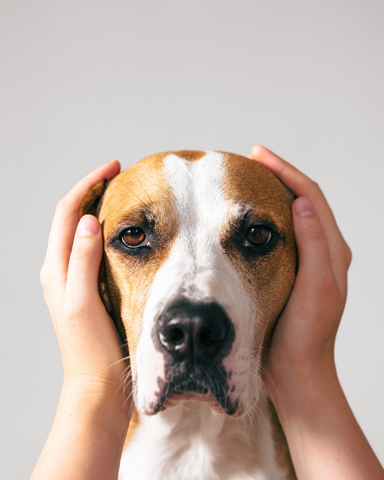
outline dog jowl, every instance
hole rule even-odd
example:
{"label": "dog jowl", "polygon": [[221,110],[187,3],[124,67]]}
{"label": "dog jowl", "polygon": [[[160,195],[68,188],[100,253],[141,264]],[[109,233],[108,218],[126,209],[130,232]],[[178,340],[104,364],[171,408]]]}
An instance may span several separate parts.
{"label": "dog jowl", "polygon": [[[103,228],[105,250],[100,273],[100,292],[104,302],[129,350],[137,427],[131,443],[138,443],[150,418],[162,418],[163,422],[174,426],[182,421],[185,408],[202,411],[223,424],[217,439],[229,436],[230,423],[240,418],[247,418],[266,408],[266,397],[260,378],[261,352],[268,344],[275,321],[287,301],[295,279],[296,251],[291,215],[292,196],[274,175],[258,163],[240,156],[219,152],[182,152],[165,153],[146,158],[124,171],[110,182],[105,182],[94,187],[83,202],[80,214],[91,213],[97,215]],[[275,459],[266,469],[280,468],[281,475],[272,478],[293,478],[291,473]],[[208,473],[197,478],[215,478],[215,459]],[[270,449],[276,448],[276,439],[271,429]],[[162,478],[183,478],[180,467],[177,474]],[[264,462],[256,459],[254,463],[256,470]],[[186,462],[181,452],[175,461]],[[273,422],[270,413],[265,413],[271,426]],[[238,478],[221,474],[217,478]],[[195,478],[190,472],[185,478]]]}

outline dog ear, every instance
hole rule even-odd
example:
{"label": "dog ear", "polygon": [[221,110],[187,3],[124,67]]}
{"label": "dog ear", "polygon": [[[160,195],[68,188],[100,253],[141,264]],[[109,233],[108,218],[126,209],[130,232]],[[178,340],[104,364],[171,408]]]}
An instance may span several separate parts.
{"label": "dog ear", "polygon": [[284,184],[283,184],[289,196],[292,203],[293,203],[296,198],[298,198],[289,187],[288,187]]}
{"label": "dog ear", "polygon": [[[112,297],[108,288],[107,275],[106,260],[103,255],[100,267],[98,282],[100,296],[108,313],[113,320],[120,336],[121,342],[123,349],[123,354],[125,353],[126,337],[125,330],[116,305],[114,309],[114,303],[111,301]],[[89,214],[98,217],[101,205],[102,198],[108,186],[109,180],[105,179],[92,187],[84,198],[79,210],[79,218],[87,214]]]}
{"label": "dog ear", "polygon": [[100,203],[101,199],[107,188],[109,182],[106,178],[91,188],[87,194],[84,198],[81,204],[79,211],[79,218],[87,214],[89,214],[98,217]]}

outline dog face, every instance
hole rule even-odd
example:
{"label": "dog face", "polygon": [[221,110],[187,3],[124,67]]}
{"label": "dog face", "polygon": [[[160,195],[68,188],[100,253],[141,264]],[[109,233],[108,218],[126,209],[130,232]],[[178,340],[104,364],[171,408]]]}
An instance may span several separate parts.
{"label": "dog face", "polygon": [[99,185],[85,199],[81,213],[96,213],[102,225],[105,243],[104,265],[100,275],[100,290],[107,308],[118,325],[123,325],[129,349],[135,403],[140,412],[150,415],[189,400],[205,402],[219,412],[238,417],[246,413],[257,400],[262,388],[259,371],[262,347],[268,344],[274,323],[285,304],[294,283],[296,267],[296,251],[291,215],[292,197],[276,177],[261,165],[247,158],[226,152],[167,152],[152,156],[128,168],[110,182],[107,187]]}

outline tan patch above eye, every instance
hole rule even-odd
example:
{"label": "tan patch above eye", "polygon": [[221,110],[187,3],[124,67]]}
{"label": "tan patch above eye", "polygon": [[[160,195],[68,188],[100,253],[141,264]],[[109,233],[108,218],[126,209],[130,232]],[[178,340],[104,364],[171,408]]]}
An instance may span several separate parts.
{"label": "tan patch above eye", "polygon": [[146,236],[142,229],[138,227],[133,227],[128,229],[123,233],[122,238],[125,244],[129,246],[138,246],[143,243],[146,237]]}

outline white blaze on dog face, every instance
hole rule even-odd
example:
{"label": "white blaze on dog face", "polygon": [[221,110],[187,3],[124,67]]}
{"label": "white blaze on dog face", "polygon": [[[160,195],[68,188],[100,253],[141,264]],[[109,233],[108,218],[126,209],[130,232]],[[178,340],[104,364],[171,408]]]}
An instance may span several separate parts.
{"label": "white blaze on dog face", "polygon": [[[228,340],[222,352],[216,356],[216,367],[210,372],[209,361],[194,375],[208,375],[215,398],[195,391],[190,399],[208,402],[212,408],[237,416],[249,409],[260,392],[259,365],[262,345],[267,341],[273,324],[288,298],[295,276],[296,256],[290,210],[290,196],[276,177],[256,162],[236,155],[216,152],[173,152],[150,157],[128,169],[113,180],[102,200],[99,217],[103,225],[106,247],[106,270],[109,292],[125,326],[131,358],[135,398],[139,410],[151,414],[189,398],[186,394],[169,398],[174,377],[180,369],[180,362],[174,361],[159,343],[158,324],[181,298],[195,308],[202,306],[213,309],[226,325]],[[149,240],[142,249],[127,249],[121,242],[121,233],[130,225],[140,225]],[[245,239],[251,225],[266,225],[272,236],[265,247],[254,247]]]}

